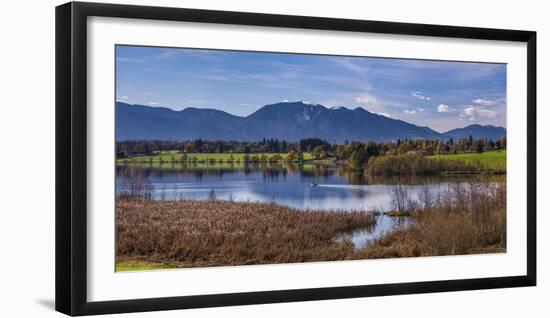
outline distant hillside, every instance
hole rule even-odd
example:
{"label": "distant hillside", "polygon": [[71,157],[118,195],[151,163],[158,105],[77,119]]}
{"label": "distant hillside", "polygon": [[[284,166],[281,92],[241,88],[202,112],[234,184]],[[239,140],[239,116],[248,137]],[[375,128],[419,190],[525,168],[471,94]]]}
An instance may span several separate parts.
{"label": "distant hillside", "polygon": [[497,140],[505,136],[506,136],[506,128],[489,125],[484,125],[474,124],[461,128],[454,129],[443,133],[446,136],[454,139],[467,138],[471,135],[473,139],[489,138],[487,139]]}
{"label": "distant hillside", "polygon": [[131,105],[124,103],[116,102],[116,139],[119,140],[165,140],[204,139],[226,139],[221,137],[227,134],[228,131],[234,131],[238,129],[242,126],[243,118],[220,111],[211,109],[207,109],[187,108],[181,111],[174,111],[168,108],[144,106],[140,105]]}
{"label": "distant hillside", "polygon": [[222,111],[210,109],[187,108],[178,112],[167,108],[132,105],[117,101],[116,106],[116,140],[152,139],[165,140],[182,140],[193,139],[255,141],[265,138],[273,138],[290,141],[311,137],[321,138],[333,143],[341,143],[347,140],[393,141],[399,139],[448,139],[446,134],[441,134],[427,127],[423,127],[369,112],[362,108],[349,109],[344,107],[328,108],[321,105],[302,102],[284,102],[265,106],[246,117],[239,117]]}

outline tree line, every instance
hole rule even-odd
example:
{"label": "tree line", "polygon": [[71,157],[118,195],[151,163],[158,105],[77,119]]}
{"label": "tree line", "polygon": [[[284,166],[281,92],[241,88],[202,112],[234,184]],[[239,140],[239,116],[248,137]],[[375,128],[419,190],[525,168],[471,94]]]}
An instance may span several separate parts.
{"label": "tree line", "polygon": [[371,142],[346,141],[342,144],[333,144],[318,138],[306,138],[293,143],[282,140],[265,138],[258,142],[209,140],[198,139],[179,142],[175,141],[121,141],[116,143],[117,158],[130,157],[134,155],[152,155],[165,151],[176,151],[185,155],[192,153],[242,153],[247,154],[250,162],[269,162],[275,159],[283,159],[265,155],[272,154],[287,153],[287,161],[294,162],[303,162],[303,152],[311,153],[315,160],[331,159],[346,165],[353,170],[361,170],[365,169],[371,158],[416,154],[423,156],[465,153],[480,153],[487,150],[497,150],[506,148],[506,137],[494,141],[486,138],[475,140],[471,135],[467,138],[440,140],[405,139],[385,142]]}
{"label": "tree line", "polygon": [[145,140],[138,140],[120,141],[116,143],[116,151],[118,159],[134,155],[153,155],[160,152],[167,151],[176,151],[182,153],[240,153],[251,154],[274,153],[288,153],[292,151],[297,153],[304,152],[310,152],[316,147],[320,147],[327,150],[333,147],[326,141],[316,138],[309,138],[303,139],[297,142],[289,142],[271,138],[269,139],[265,138],[258,142],[239,141],[205,140],[199,139],[183,141]]}

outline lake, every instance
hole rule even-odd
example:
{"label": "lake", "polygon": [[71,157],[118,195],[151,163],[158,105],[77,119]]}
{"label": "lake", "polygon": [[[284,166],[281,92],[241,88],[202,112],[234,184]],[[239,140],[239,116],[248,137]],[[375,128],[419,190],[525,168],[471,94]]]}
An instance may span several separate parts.
{"label": "lake", "polygon": [[[376,179],[367,179],[360,175],[351,174],[343,169],[334,166],[312,165],[288,166],[277,165],[263,166],[258,165],[238,166],[184,166],[177,164],[164,164],[163,166],[125,165],[116,165],[116,192],[127,190],[133,176],[137,175],[152,188],[152,200],[191,199],[201,200],[212,199],[257,202],[271,202],[303,210],[313,209],[318,210],[337,210],[342,212],[355,210],[368,211],[388,211],[393,209],[391,193],[396,184],[402,184],[412,198],[416,198],[423,185],[427,184],[432,195],[436,197],[438,192],[448,188],[450,183],[480,180],[479,176],[461,177],[440,176],[393,179],[384,178]],[[369,241],[399,226],[406,226],[407,220],[379,215],[375,227],[351,233],[349,237],[356,247],[360,248]]]}

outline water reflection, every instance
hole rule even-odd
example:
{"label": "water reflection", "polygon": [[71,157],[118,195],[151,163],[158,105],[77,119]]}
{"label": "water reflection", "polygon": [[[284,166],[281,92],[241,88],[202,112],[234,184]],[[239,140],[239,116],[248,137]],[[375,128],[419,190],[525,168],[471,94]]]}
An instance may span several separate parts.
{"label": "water reflection", "polygon": [[[391,190],[394,184],[404,184],[407,191],[414,199],[423,185],[428,184],[434,197],[439,191],[450,183],[470,181],[476,181],[477,176],[462,176],[458,177],[440,176],[397,178],[368,178],[359,174],[355,174],[338,167],[317,165],[256,165],[236,166],[232,168],[228,165],[210,167],[206,166],[198,167],[167,164],[161,167],[121,165],[116,167],[116,191],[124,191],[128,184],[128,175],[135,174],[136,169],[153,187],[152,198],[158,200],[183,199],[208,199],[209,194],[214,192],[217,199],[232,199],[236,201],[271,202],[301,209],[344,210],[368,210],[387,211],[391,209]],[[487,182],[486,175],[482,181]]]}
{"label": "water reflection", "polygon": [[359,229],[346,233],[342,234],[336,238],[337,243],[345,240],[349,241],[353,244],[355,249],[361,249],[380,237],[384,234],[396,229],[407,227],[410,223],[410,218],[406,217],[390,217],[382,214],[377,217],[375,226],[367,228]]}

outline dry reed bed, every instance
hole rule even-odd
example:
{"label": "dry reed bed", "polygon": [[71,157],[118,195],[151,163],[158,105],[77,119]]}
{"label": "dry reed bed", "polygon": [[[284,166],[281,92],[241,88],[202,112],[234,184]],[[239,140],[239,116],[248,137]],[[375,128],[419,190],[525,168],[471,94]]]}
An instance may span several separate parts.
{"label": "dry reed bed", "polygon": [[413,213],[412,221],[409,227],[391,232],[383,236],[359,252],[355,257],[360,258],[381,258],[404,257],[495,253],[506,252],[506,182],[499,183],[479,184],[474,183],[462,184],[455,184],[435,197],[430,197],[429,192],[421,191],[420,200],[411,202],[409,208]]}
{"label": "dry reed bed", "polygon": [[119,261],[126,259],[141,259],[179,262],[186,266],[199,266],[282,263],[341,260],[353,257],[355,247],[349,242],[336,242],[334,239],[338,234],[360,228],[371,227],[375,222],[375,216],[366,212],[355,212],[349,213],[318,211],[302,211],[273,204],[255,203],[241,203],[226,201],[203,201],[193,200],[153,201],[127,197],[119,197],[116,204],[117,210],[117,257]]}

